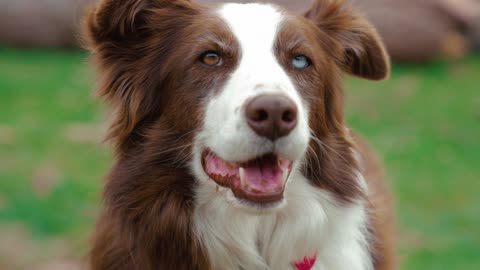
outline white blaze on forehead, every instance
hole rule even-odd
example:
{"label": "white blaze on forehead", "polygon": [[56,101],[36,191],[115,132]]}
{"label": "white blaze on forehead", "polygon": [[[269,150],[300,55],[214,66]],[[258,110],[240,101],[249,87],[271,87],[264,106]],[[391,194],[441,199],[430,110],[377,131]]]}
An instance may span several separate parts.
{"label": "white blaze on forehead", "polygon": [[283,88],[291,86],[290,80],[277,59],[274,50],[278,32],[285,18],[281,11],[272,5],[255,3],[249,4],[230,4],[223,5],[219,11],[220,15],[228,25],[239,42],[240,48],[240,61],[238,69],[232,75],[232,79],[231,83],[247,88],[252,88],[259,84],[269,88],[267,91],[272,91],[276,88]]}
{"label": "white blaze on forehead", "polygon": [[283,19],[282,13],[272,6],[264,4],[233,4],[231,3],[223,5],[219,12],[221,16],[228,24],[239,41],[242,51],[243,60],[247,60],[251,56],[264,56],[268,52],[273,53],[273,48],[279,26]]}

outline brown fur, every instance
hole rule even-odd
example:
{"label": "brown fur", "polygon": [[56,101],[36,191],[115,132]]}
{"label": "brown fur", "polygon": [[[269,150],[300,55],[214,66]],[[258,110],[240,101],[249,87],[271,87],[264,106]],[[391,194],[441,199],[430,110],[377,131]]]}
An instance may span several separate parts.
{"label": "brown fur", "polygon": [[385,182],[385,176],[382,165],[377,156],[371,149],[366,141],[357,134],[351,133],[357,150],[361,154],[360,167],[369,187],[368,198],[368,202],[370,206],[370,227],[371,233],[375,236],[372,251],[376,270],[391,270],[396,269],[397,262],[396,258],[395,239],[396,232],[394,207],[392,196]]}
{"label": "brown fur", "polygon": [[[189,168],[193,137],[200,127],[205,99],[221,89],[229,74],[238,62],[238,43],[216,16],[207,16],[209,9],[185,0],[128,0],[122,1],[104,0],[88,17],[85,30],[88,44],[99,70],[98,94],[106,99],[114,109],[114,117],[109,137],[116,146],[116,162],[109,174],[104,193],[105,208],[98,224],[91,253],[92,270],[210,269],[208,257],[193,231],[193,218],[195,182]],[[292,69],[287,70],[310,107],[310,124],[315,136],[322,144],[312,141],[303,173],[319,188],[329,190],[343,203],[350,203],[363,198],[369,199],[376,216],[371,222],[372,232],[378,241],[374,253],[378,270],[393,269],[393,243],[390,237],[391,224],[387,222],[391,209],[381,210],[380,205],[385,206],[382,197],[389,198],[378,177],[371,182],[377,195],[363,194],[356,181],[355,172],[361,168],[350,149],[357,143],[345,128],[343,109],[342,71],[364,78],[376,80],[385,78],[389,72],[388,58],[375,30],[343,1],[318,0],[304,18],[291,17],[281,32],[277,48],[277,57],[286,61],[290,56],[281,53],[301,48],[317,65],[304,74]],[[225,65],[212,71],[197,63],[198,55],[213,46],[224,55]],[[368,165],[367,175],[379,169]]]}

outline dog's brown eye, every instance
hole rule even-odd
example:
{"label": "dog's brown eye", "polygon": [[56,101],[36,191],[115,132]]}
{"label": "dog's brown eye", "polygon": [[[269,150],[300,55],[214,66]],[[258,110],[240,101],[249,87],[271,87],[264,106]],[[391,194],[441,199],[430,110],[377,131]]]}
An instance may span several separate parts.
{"label": "dog's brown eye", "polygon": [[209,66],[217,66],[221,64],[222,63],[222,59],[217,52],[211,51],[210,51],[203,53],[200,59],[202,63],[203,63]]}

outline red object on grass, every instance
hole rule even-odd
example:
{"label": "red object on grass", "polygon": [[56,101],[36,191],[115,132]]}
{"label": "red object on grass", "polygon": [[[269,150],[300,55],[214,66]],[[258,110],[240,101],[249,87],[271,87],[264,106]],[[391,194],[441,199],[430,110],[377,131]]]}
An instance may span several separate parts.
{"label": "red object on grass", "polygon": [[315,254],[314,257],[308,258],[310,257],[305,257],[300,261],[295,262],[294,264],[297,270],[311,270],[313,267],[316,261],[317,257]]}

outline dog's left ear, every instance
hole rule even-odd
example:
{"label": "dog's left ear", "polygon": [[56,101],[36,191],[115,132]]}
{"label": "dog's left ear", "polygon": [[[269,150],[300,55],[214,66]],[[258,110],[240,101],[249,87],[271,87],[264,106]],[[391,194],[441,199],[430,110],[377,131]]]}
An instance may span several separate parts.
{"label": "dog's left ear", "polygon": [[313,5],[309,11],[304,16],[313,22],[321,31],[325,32],[327,36],[331,38],[334,43],[341,48],[339,63],[343,70],[353,75],[372,80],[381,80],[387,78],[390,72],[390,61],[383,43],[373,26],[353,9],[350,4],[343,0],[315,0]]}

